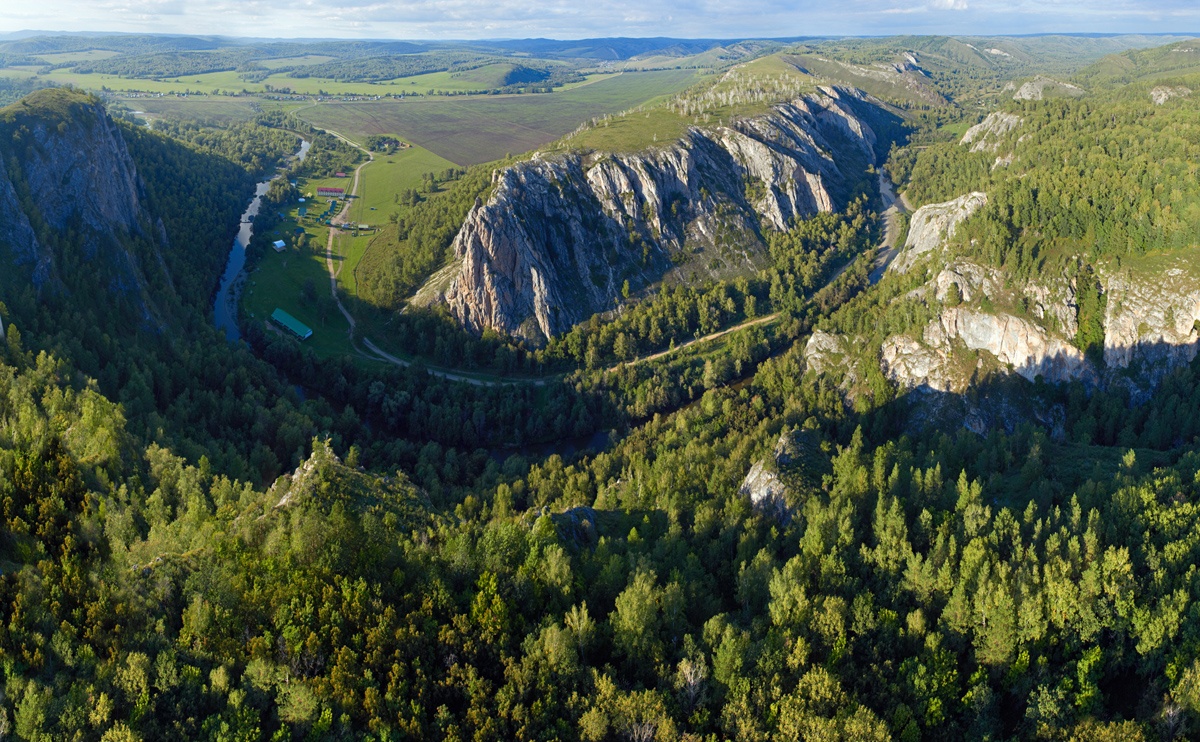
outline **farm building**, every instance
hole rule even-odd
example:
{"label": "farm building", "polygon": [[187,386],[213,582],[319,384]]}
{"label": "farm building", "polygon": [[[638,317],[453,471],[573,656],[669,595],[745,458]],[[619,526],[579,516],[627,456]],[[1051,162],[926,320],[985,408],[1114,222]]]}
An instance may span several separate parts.
{"label": "farm building", "polygon": [[282,252],[286,247],[286,243],[282,240],[277,240],[273,242],[273,246],[276,252]]}
{"label": "farm building", "polygon": [[324,197],[342,198],[345,192],[343,188],[327,187],[318,187],[316,195]]}
{"label": "farm building", "polygon": [[284,329],[302,340],[306,339],[312,336],[313,332],[311,328],[304,324],[282,309],[276,308],[271,315],[271,320]]}
{"label": "farm building", "polygon": [[347,177],[346,173],[342,172],[337,172],[334,177],[341,178],[345,178]]}

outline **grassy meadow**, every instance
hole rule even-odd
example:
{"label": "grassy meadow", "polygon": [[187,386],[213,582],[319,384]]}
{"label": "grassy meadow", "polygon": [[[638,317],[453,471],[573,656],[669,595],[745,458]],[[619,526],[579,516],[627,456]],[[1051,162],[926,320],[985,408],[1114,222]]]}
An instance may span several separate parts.
{"label": "grassy meadow", "polygon": [[297,114],[314,125],[355,137],[396,132],[445,159],[460,165],[478,164],[540,147],[561,137],[593,117],[616,113],[642,104],[651,99],[687,88],[697,80],[694,70],[669,70],[607,76],[595,82],[552,94],[437,98],[359,103],[330,102],[297,110]]}

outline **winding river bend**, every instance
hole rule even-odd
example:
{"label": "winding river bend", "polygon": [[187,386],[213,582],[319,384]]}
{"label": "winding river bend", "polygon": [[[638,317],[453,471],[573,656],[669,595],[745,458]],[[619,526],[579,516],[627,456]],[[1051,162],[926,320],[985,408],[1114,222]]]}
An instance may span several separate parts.
{"label": "winding river bend", "polygon": [[[241,218],[240,228],[232,246],[226,266],[214,302],[214,321],[217,328],[223,330],[228,341],[233,342],[239,340],[241,336],[237,321],[238,311],[239,283],[246,262],[246,249],[253,234],[253,226],[252,218],[257,215],[261,207],[262,197],[266,192],[272,177],[255,185],[255,194]],[[309,141],[302,140],[298,153],[294,156],[297,161],[303,161],[307,154],[311,145]]]}

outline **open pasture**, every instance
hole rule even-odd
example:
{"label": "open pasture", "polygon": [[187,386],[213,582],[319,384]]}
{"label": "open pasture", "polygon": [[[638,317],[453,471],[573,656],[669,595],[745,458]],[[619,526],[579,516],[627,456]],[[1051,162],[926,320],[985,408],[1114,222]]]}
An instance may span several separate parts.
{"label": "open pasture", "polygon": [[328,103],[299,110],[298,115],[316,126],[334,130],[351,137],[363,137],[373,134],[398,133],[447,160],[462,165],[478,164],[533,149],[553,141],[575,129],[580,123],[594,117],[635,107],[651,99],[684,89],[696,80],[696,73],[690,69],[623,74],[552,94],[418,99],[399,101]]}

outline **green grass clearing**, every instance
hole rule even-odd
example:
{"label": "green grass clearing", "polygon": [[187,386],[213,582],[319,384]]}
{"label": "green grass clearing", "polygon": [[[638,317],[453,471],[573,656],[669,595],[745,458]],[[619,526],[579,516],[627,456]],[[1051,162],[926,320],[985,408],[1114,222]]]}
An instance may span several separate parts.
{"label": "green grass clearing", "polygon": [[[249,276],[242,295],[242,305],[247,322],[264,322],[275,308],[283,309],[313,329],[314,335],[304,343],[322,356],[354,355],[348,334],[350,327],[335,305],[329,291],[329,279],[324,258],[326,230],[310,228],[306,230],[310,236],[308,247],[301,249],[290,246],[281,253],[270,250]],[[284,239],[292,245],[294,220],[284,220],[271,235],[271,239]],[[306,285],[311,285],[311,298],[305,298]]]}
{"label": "green grass clearing", "polygon": [[468,165],[487,162],[540,147],[561,137],[591,118],[633,108],[657,97],[679,91],[696,82],[696,72],[691,70],[672,70],[659,72],[625,73],[565,91],[534,95],[423,98],[400,101],[391,100],[366,103],[328,103],[305,108],[296,113],[315,126],[334,130],[354,138],[375,134],[396,133],[454,163]]}
{"label": "green grass clearing", "polygon": [[0,77],[18,80],[23,80],[38,76],[40,67],[36,68],[35,67],[8,67],[0,69]]}
{"label": "green grass clearing", "polygon": [[141,97],[119,96],[120,101],[132,109],[144,112],[149,118],[170,117],[199,120],[210,120],[218,122],[239,122],[252,120],[258,113],[260,106],[256,99],[241,97],[197,97],[193,96],[185,98],[169,97]]}
{"label": "green grass clearing", "polygon": [[437,173],[456,167],[454,163],[421,147],[412,146],[389,155],[376,154],[373,162],[363,168],[358,191],[358,197],[354,201],[350,214],[355,222],[377,224],[386,220],[388,215],[396,209],[394,196],[407,188],[419,188],[424,173]]}

